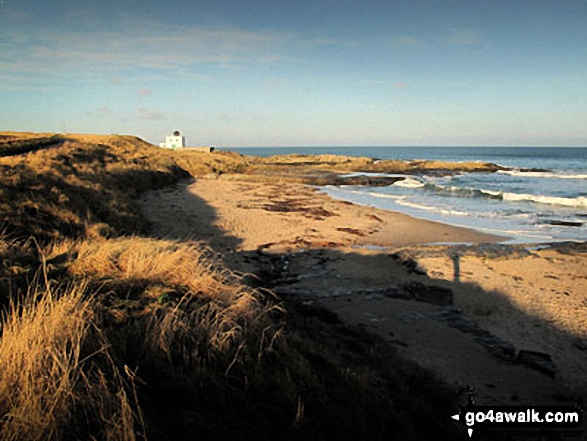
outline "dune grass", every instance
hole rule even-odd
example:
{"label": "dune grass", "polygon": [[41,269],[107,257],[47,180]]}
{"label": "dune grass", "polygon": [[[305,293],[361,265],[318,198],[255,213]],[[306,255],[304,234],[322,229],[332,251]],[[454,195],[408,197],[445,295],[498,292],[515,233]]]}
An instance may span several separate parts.
{"label": "dune grass", "polygon": [[208,248],[196,243],[186,243],[135,237],[127,237],[98,242],[85,242],[78,246],[78,257],[69,267],[69,272],[77,278],[91,278],[103,293],[115,291],[128,293],[124,307],[135,305],[134,317],[141,317],[149,334],[145,340],[146,345],[163,351],[170,359],[174,357],[173,345],[179,347],[182,360],[200,360],[211,353],[224,353],[244,345],[248,333],[253,332],[264,322],[263,317],[276,307],[261,301],[261,296],[254,290],[239,282],[239,278],[226,269]]}
{"label": "dune grass", "polygon": [[136,440],[135,413],[125,389],[122,377],[110,357],[108,345],[95,323],[93,310],[86,296],[86,286],[84,282],[68,286],[44,287],[37,280],[22,301],[13,304],[4,314],[2,322],[2,336],[0,343],[0,438],[4,440],[45,440],[74,439],[87,436],[89,428],[96,439],[127,440]]}
{"label": "dune grass", "polygon": [[[33,139],[55,136],[23,134],[29,150],[0,157],[0,307],[2,311],[0,347],[0,438],[9,440],[72,439],[234,440],[317,439],[460,439],[448,417],[454,409],[454,397],[432,374],[402,360],[388,345],[373,336],[347,328],[327,311],[304,307],[249,286],[224,266],[221,258],[198,242],[161,240],[146,237],[147,229],[133,199],[144,191],[175,184],[182,179],[208,174],[268,176],[267,170],[283,170],[283,166],[270,163],[285,159],[261,160],[230,153],[170,152],[129,136],[57,135],[58,144],[35,145]],[[19,134],[3,133],[0,141],[19,142]],[[326,162],[352,167],[346,160],[322,158]]]}

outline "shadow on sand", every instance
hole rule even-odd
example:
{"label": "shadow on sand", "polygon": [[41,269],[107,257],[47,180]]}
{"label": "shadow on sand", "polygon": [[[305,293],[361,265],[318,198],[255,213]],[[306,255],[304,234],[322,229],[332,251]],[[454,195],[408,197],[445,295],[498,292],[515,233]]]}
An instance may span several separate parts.
{"label": "shadow on sand", "polygon": [[[230,234],[221,226],[216,211],[202,199],[186,190],[188,183],[183,182],[178,188],[160,190],[144,195],[139,202],[150,225],[150,232],[154,237],[202,241],[222,256],[227,265],[237,273],[253,273],[250,283],[273,291],[287,304],[298,307],[327,308],[348,325],[377,335],[397,349],[400,355],[436,372],[455,389],[473,388],[477,404],[526,405],[575,404],[587,398],[587,378],[581,367],[587,365],[587,353],[566,343],[580,338],[544,319],[518,308],[503,292],[486,291],[476,284],[461,282],[461,262],[458,252],[447,246],[447,257],[451,259],[454,275],[452,282],[433,278],[418,269],[416,262],[400,254],[345,252],[335,249],[311,249],[287,253],[273,253],[269,250],[238,251],[243,240]],[[535,337],[528,334],[528,346],[521,334],[512,342],[490,316],[506,310],[512,325],[531,323],[534,328],[548,331],[550,338],[539,351],[530,343]],[[468,294],[486,299],[491,308],[482,312],[463,311],[459,299]],[[565,361],[548,351],[558,345],[566,352],[571,351]],[[173,223],[167,220],[173,215]]]}

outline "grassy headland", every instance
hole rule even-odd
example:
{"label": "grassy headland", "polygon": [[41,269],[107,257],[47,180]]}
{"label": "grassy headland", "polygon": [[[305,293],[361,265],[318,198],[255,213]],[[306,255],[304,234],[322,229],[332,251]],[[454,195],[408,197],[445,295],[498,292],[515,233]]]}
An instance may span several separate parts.
{"label": "grassy headland", "polygon": [[495,171],[493,164],[464,164],[412,163],[332,156],[247,157],[229,152],[201,153],[163,150],[132,136],[109,136],[0,133],[0,303],[2,310],[0,350],[0,438],[9,440],[56,439],[405,439],[459,439],[460,435],[448,417],[456,409],[455,396],[431,373],[401,359],[389,345],[374,336],[347,327],[328,311],[287,301],[260,287],[252,287],[225,267],[220,256],[198,242],[151,239],[134,199],[143,192],[172,185],[182,180],[208,174],[228,174],[234,179],[325,182],[349,171],[395,172],[408,173],[424,169],[450,173],[464,168]]}

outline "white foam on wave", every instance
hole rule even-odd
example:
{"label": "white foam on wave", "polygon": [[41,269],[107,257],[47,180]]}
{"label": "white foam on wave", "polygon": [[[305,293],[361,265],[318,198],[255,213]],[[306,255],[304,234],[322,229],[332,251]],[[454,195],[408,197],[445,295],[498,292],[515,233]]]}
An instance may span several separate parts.
{"label": "white foam on wave", "polygon": [[[361,198],[368,197],[382,199],[387,199],[400,200],[406,198],[406,196],[393,195],[375,192],[366,191],[363,189],[356,189],[356,186],[325,186],[324,189],[326,189],[328,194],[332,196],[337,196],[340,198],[342,198],[344,194],[351,195],[355,195]],[[353,201],[357,201],[354,198]]]}
{"label": "white foam on wave", "polygon": [[439,209],[438,207],[430,206],[419,204],[406,200],[398,200],[396,204],[401,205],[407,207],[415,208],[428,211],[438,211]]}
{"label": "white foam on wave", "polygon": [[395,202],[399,205],[412,208],[433,212],[447,216],[453,216],[466,217],[470,216],[470,213],[461,211],[448,209],[444,209],[439,207],[420,204],[407,200],[402,199]]}
{"label": "white foam on wave", "polygon": [[393,184],[393,185],[397,187],[414,188],[419,188],[423,187],[427,184],[426,183],[412,177],[407,177],[403,180],[398,181]]}
{"label": "white foam on wave", "polygon": [[518,202],[529,202],[550,205],[556,205],[575,208],[587,208],[587,197],[582,197],[584,196],[574,198],[568,197],[563,197],[540,195],[528,194],[522,193],[522,194],[489,190],[484,189],[480,192],[496,198],[500,198],[505,201]]}
{"label": "white foam on wave", "polygon": [[542,172],[524,171],[517,169],[512,170],[499,170],[497,173],[520,177],[548,178],[569,179],[587,179],[587,174],[568,174],[564,173]]}
{"label": "white foam on wave", "polygon": [[444,209],[439,211],[441,214],[451,216],[465,217],[469,217],[471,213],[455,210],[444,210]]}
{"label": "white foam on wave", "polygon": [[386,194],[374,192],[362,192],[358,191],[354,193],[365,195],[372,197],[384,199],[402,200],[406,198],[406,196],[401,196]]}
{"label": "white foam on wave", "polygon": [[433,186],[436,188],[442,191],[452,193],[461,193],[470,192],[474,191],[474,189],[467,187],[461,187],[453,185],[452,186],[437,184]]}
{"label": "white foam on wave", "polygon": [[587,197],[568,198],[564,197],[545,196],[528,194],[506,193],[501,193],[499,194],[505,201],[524,202],[531,202],[552,205],[558,205],[567,207],[582,208],[587,208]]}

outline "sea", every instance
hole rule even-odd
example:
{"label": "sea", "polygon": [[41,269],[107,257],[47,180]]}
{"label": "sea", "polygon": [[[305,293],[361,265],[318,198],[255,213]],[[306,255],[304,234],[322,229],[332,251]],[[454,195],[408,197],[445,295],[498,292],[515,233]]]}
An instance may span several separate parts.
{"label": "sea", "polygon": [[568,241],[587,242],[587,147],[352,147],[253,147],[230,149],[246,155],[267,156],[282,154],[330,154],[354,156],[364,156],[379,159],[420,160],[439,160],[455,162],[481,161],[494,163],[512,170],[490,173],[460,173],[448,176],[437,176],[430,174],[410,175],[388,187],[342,186],[328,186],[319,189],[334,198],[355,203],[408,214],[414,217],[470,228],[507,237],[506,243],[546,243]]}

